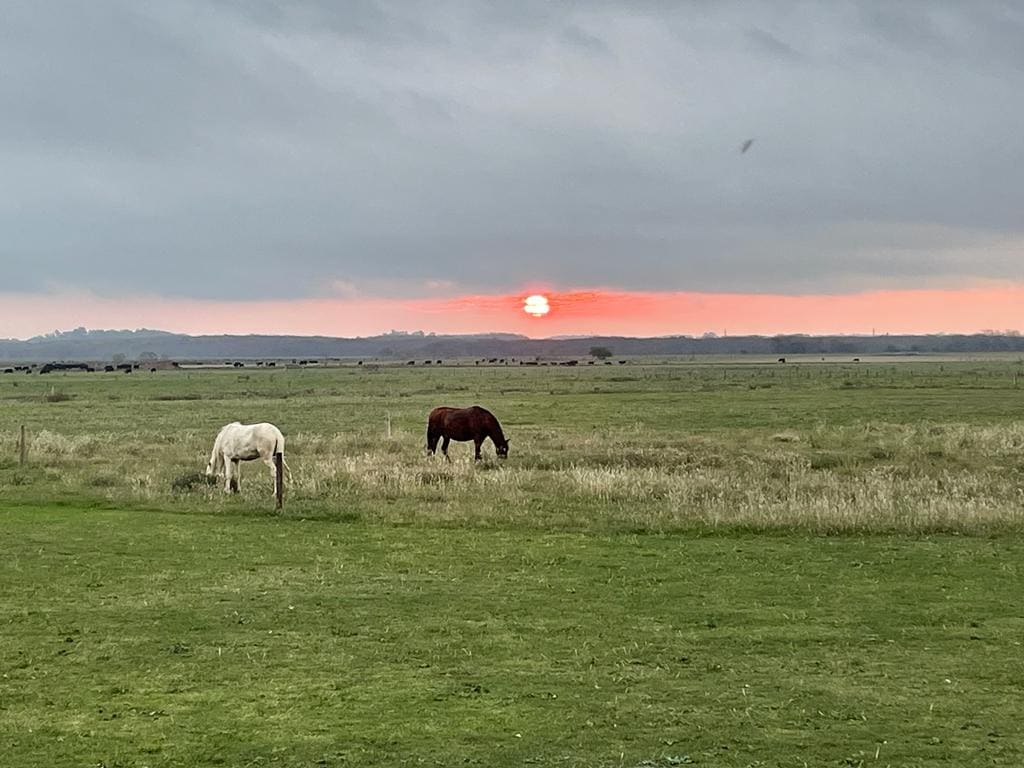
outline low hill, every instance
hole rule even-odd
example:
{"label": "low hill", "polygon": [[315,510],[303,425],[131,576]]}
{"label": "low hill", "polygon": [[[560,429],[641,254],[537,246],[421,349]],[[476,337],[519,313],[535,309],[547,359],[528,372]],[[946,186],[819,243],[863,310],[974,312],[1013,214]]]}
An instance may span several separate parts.
{"label": "low hill", "polygon": [[598,336],[590,337],[533,339],[513,334],[449,335],[394,332],[374,337],[348,338],[317,336],[248,335],[191,336],[155,330],[88,330],[83,328],[21,340],[0,340],[0,360],[14,362],[89,361],[156,359],[186,360],[316,358],[421,359],[515,357],[586,357],[592,347],[607,347],[615,356],[743,354],[762,355],[811,354],[858,354],[1024,352],[1024,337],[1017,335],[980,334],[968,335],[837,336],[778,335],[774,336],[699,337],[680,336],[647,338]]}

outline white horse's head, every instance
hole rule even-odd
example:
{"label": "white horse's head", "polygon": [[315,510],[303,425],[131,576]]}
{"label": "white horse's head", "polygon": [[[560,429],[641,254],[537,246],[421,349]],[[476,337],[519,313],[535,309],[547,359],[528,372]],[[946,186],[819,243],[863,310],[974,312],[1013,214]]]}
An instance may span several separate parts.
{"label": "white horse's head", "polygon": [[222,448],[226,433],[233,427],[238,425],[238,422],[234,422],[220,429],[214,443],[214,445],[205,472],[206,476],[210,477],[224,473],[224,460]]}
{"label": "white horse's head", "polygon": [[209,460],[206,467],[205,474],[208,477],[212,477],[215,475],[223,475],[224,471],[224,460],[223,455],[218,446],[215,446],[214,451]]}

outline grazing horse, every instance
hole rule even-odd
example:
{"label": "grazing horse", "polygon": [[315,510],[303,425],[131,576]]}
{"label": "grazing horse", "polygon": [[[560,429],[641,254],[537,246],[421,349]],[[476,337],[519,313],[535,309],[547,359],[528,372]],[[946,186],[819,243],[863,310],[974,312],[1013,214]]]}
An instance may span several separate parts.
{"label": "grazing horse", "polygon": [[480,448],[484,440],[490,438],[494,444],[498,458],[505,459],[508,455],[508,442],[497,419],[487,410],[478,406],[465,408],[438,407],[431,411],[428,418],[427,439],[427,449],[430,454],[434,454],[439,440],[443,438],[441,449],[446,458],[450,460],[448,456],[449,440],[473,441],[475,446],[475,460],[481,460]]}
{"label": "grazing horse", "polygon": [[282,467],[287,467],[283,459],[284,445],[284,437],[277,427],[268,423],[245,425],[238,422],[233,422],[223,427],[217,435],[206,471],[206,475],[223,474],[225,478],[225,491],[238,491],[239,486],[240,472],[239,462],[258,459],[262,459],[270,468],[274,481],[275,495],[277,491],[277,476],[274,461],[275,454],[282,454]]}

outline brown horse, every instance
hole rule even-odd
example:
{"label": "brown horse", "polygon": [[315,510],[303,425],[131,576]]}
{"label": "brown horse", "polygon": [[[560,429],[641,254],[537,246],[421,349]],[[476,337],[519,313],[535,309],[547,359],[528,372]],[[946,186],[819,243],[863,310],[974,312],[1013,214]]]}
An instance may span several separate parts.
{"label": "brown horse", "polygon": [[437,407],[428,416],[427,441],[427,449],[430,454],[434,454],[438,441],[443,438],[441,449],[447,460],[449,441],[473,441],[475,446],[475,460],[481,460],[481,445],[485,439],[490,438],[495,446],[497,457],[503,459],[508,457],[508,442],[497,419],[487,410],[478,406],[466,408]]}

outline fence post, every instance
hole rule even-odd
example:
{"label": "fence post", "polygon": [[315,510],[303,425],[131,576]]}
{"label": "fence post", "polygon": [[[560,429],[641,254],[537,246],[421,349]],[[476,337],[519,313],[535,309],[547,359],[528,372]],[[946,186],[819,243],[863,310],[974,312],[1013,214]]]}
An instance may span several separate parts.
{"label": "fence post", "polygon": [[386,412],[386,420],[387,436],[389,440],[392,436],[391,417],[389,412]]}
{"label": "fence post", "polygon": [[283,454],[279,452],[274,454],[275,476],[275,499],[276,501],[275,510],[283,510],[283,484],[284,480],[283,465]]}
{"label": "fence post", "polygon": [[23,465],[27,462],[27,452],[26,433],[25,426],[21,424],[20,431],[20,439],[19,443],[20,459],[20,464]]}

